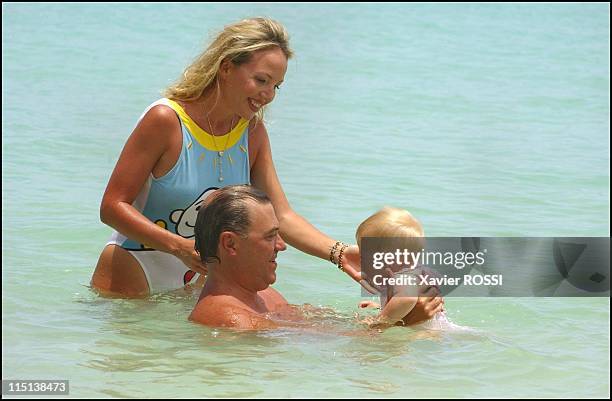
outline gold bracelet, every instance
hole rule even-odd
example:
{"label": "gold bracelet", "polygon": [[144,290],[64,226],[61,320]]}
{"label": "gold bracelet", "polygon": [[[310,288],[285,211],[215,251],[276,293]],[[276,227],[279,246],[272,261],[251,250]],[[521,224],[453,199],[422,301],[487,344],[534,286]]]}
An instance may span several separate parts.
{"label": "gold bracelet", "polygon": [[342,263],[342,257],[345,250],[348,246],[348,245],[343,243],[343,245],[339,252],[338,261],[338,269],[344,272],[345,271],[343,266]]}
{"label": "gold bracelet", "polygon": [[333,259],[335,253],[337,249],[342,243],[341,241],[337,241],[331,249],[329,259],[332,264],[336,264],[336,263]]}

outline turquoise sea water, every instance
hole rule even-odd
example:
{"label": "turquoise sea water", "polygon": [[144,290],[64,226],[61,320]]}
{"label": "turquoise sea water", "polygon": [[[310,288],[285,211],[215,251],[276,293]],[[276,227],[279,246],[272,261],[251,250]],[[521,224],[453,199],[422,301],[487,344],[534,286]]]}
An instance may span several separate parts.
{"label": "turquoise sea water", "polygon": [[288,28],[296,55],[267,117],[276,168],[294,209],[332,237],[351,242],[358,223],[385,204],[409,209],[421,220],[429,236],[610,236],[610,7],[606,4],[13,4],[2,3],[2,379],[69,379],[72,397],[306,397],[610,397],[610,298],[446,298],[450,320],[473,331],[433,333],[399,328],[368,334],[354,319],[361,291],[328,263],[291,249],[280,254],[277,287],[291,303],[326,306],[332,310],[312,317],[313,329],[247,333],[209,329],[186,321],[198,294],[157,295],[146,300],[112,300],[98,297],[87,287],[99,253],[112,230],[98,219],[99,202],[117,157],[138,116],[198,53],[212,33],[238,18],[259,15],[275,17]]}

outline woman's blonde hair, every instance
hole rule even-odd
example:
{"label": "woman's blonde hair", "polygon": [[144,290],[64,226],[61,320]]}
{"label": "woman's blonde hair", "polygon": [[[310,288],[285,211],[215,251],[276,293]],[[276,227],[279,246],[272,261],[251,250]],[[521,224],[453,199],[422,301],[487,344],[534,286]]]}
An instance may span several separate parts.
{"label": "woman's blonde hair", "polygon": [[[259,17],[242,20],[227,26],[221,31],[207,48],[185,70],[182,77],[164,91],[164,96],[173,100],[190,101],[200,98],[206,90],[210,88],[215,82],[222,62],[227,59],[236,65],[240,65],[248,62],[255,51],[278,46],[289,60],[293,54],[289,46],[289,36],[282,24],[271,19]],[[259,120],[263,119],[263,107],[258,113],[256,118]]]}
{"label": "woman's blonde hair", "polygon": [[391,207],[385,207],[362,222],[357,229],[356,234],[356,239],[359,246],[361,246],[361,238],[366,237],[403,238],[402,242],[409,251],[417,252],[424,248],[424,231],[419,221],[407,211],[402,209]]}

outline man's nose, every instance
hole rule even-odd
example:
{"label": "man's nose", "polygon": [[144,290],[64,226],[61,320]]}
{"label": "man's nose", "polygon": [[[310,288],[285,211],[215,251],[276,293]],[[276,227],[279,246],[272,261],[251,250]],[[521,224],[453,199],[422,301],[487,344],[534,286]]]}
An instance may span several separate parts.
{"label": "man's nose", "polygon": [[287,248],[286,244],[280,235],[281,234],[277,234],[276,248],[275,246],[275,248],[277,252],[286,250]]}

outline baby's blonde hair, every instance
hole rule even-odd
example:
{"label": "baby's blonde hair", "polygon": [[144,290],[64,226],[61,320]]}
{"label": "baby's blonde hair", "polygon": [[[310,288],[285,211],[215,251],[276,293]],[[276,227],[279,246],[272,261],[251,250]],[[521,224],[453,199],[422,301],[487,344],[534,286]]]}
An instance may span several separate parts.
{"label": "baby's blonde hair", "polygon": [[[293,53],[289,46],[289,36],[283,25],[278,22],[268,18],[257,17],[242,20],[227,26],[220,32],[206,50],[202,53],[187,67],[179,80],[164,91],[164,96],[172,100],[191,101],[198,99],[210,87],[215,83],[222,62],[227,59],[237,65],[247,63],[255,51],[276,47],[280,48],[288,59],[292,58]],[[263,119],[263,108],[258,111],[256,118],[259,121]]]}
{"label": "baby's blonde hair", "polygon": [[420,252],[424,247],[424,231],[421,224],[412,214],[405,210],[393,207],[385,207],[369,217],[361,223],[357,229],[356,234],[357,245],[361,247],[361,240],[363,237],[396,238],[403,238],[402,244],[405,244],[405,248],[412,252]]}

